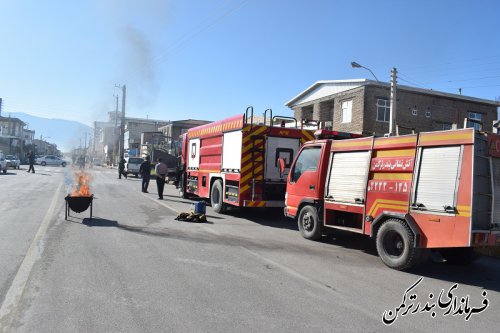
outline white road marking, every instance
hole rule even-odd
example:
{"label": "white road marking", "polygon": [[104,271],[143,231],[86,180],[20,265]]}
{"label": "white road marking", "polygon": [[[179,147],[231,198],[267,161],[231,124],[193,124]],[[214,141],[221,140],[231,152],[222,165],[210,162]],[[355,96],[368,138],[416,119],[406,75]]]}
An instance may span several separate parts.
{"label": "white road marking", "polygon": [[157,203],[161,205],[162,205],[175,213],[180,214],[181,212],[181,211],[167,204],[163,201],[161,200],[155,199],[152,197],[145,194],[143,194],[144,197]]}
{"label": "white road marking", "polygon": [[62,183],[61,181],[52,199],[52,201],[40,226],[26,254],[24,259],[19,268],[0,308],[0,332],[7,332],[11,324],[18,309],[19,304],[21,300],[27,283],[33,267],[37,260],[39,260],[44,249],[44,243],[43,241],[48,229],[50,223],[53,219],[55,209],[61,197],[60,191],[62,187]]}

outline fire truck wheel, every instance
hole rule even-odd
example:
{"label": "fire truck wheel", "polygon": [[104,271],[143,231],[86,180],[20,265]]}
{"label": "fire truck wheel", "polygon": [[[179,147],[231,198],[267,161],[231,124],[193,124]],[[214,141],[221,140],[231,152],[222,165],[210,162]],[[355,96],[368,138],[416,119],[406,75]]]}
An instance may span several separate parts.
{"label": "fire truck wheel", "polygon": [[396,219],[390,219],[382,223],[382,225],[378,231],[376,239],[376,247],[380,258],[387,266],[397,270],[403,270],[408,269],[420,263],[422,255],[422,249],[416,248],[413,246],[414,240],[414,236],[409,227],[403,221]]}
{"label": "fire truck wheel", "polygon": [[471,247],[460,247],[456,248],[444,248],[439,250],[440,254],[445,259],[447,264],[456,265],[466,265],[471,263],[476,260],[480,256],[473,251],[475,250]]}
{"label": "fire truck wheel", "polygon": [[300,211],[298,218],[298,227],[302,236],[307,239],[313,240],[317,240],[321,238],[323,233],[323,228],[320,222],[319,222],[317,209],[313,206],[309,205],[305,205]]}
{"label": "fire truck wheel", "polygon": [[226,205],[223,201],[223,195],[222,184],[221,180],[216,180],[213,185],[212,188],[210,197],[211,201],[211,205],[214,211],[218,213],[224,213],[226,209]]}

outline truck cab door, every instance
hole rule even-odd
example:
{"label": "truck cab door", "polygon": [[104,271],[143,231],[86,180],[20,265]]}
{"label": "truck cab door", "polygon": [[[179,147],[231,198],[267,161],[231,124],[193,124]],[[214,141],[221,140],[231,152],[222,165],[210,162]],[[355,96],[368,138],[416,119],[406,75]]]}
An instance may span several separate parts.
{"label": "truck cab door", "polygon": [[288,178],[286,200],[286,214],[293,217],[296,216],[298,208],[301,202],[305,200],[310,201],[315,201],[324,195],[319,193],[319,163],[322,151],[322,145],[311,145],[309,146],[304,146],[300,152],[293,165]]}

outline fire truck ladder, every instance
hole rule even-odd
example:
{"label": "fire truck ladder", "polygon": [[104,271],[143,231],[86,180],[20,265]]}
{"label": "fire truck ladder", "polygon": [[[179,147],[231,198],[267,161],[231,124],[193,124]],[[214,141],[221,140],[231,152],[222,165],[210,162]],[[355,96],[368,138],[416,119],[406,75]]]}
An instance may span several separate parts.
{"label": "fire truck ladder", "polygon": [[[265,151],[265,137],[260,135],[256,135],[251,137],[252,144],[252,148],[251,152],[252,156],[252,201],[255,200],[255,182],[264,182],[264,167],[265,159],[264,161]],[[255,171],[260,168],[260,171]]]}

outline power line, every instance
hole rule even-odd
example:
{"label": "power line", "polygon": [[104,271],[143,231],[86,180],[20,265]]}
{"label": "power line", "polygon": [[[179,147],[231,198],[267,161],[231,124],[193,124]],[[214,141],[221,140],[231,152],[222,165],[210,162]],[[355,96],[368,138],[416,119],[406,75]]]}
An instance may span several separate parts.
{"label": "power line", "polygon": [[468,81],[479,80],[495,78],[500,78],[500,75],[496,75],[494,76],[490,76],[475,78],[464,79],[458,80],[450,80],[446,82],[459,82]]}
{"label": "power line", "polygon": [[169,46],[168,46],[161,51],[154,57],[153,62],[156,63],[160,61],[170,52],[181,47],[183,45],[201,33],[210,28],[220,21],[234,12],[238,9],[244,5],[248,0],[244,0],[239,3],[233,8],[229,6],[227,10],[224,10],[224,7],[221,8],[225,11],[220,15],[213,15],[209,16],[205,19],[205,23],[200,23],[196,28],[180,37],[180,38]]}
{"label": "power line", "polygon": [[[443,78],[457,76],[462,76],[472,74],[476,74],[484,72],[486,72],[490,74],[496,74],[497,71],[500,71],[500,68],[487,68],[485,69],[475,70],[471,71],[459,72],[450,72],[437,75],[428,75],[421,73],[416,73],[412,74],[413,76],[418,75],[425,75],[427,81],[438,78]],[[450,81],[451,80],[447,80],[446,82]]]}
{"label": "power line", "polygon": [[145,64],[137,68],[132,73],[130,79],[138,74],[142,70],[146,68],[151,68],[163,61],[169,56],[174,54],[179,51],[186,46],[188,42],[189,42],[198,36],[205,31],[211,28],[221,21],[235,12],[243,6],[249,0],[241,0],[236,6],[232,7],[226,6],[229,8],[223,11],[223,13],[219,15],[212,15],[207,17],[204,21],[191,31],[186,33],[152,57],[151,62]]}
{"label": "power line", "polygon": [[476,69],[476,71],[492,70],[490,69],[491,65],[495,65],[500,63],[500,61],[494,61],[496,62],[492,62],[480,64],[471,64],[466,66],[452,67],[445,67],[437,69],[419,71],[414,73],[422,74],[433,73],[449,72],[457,70],[468,69],[476,67],[488,66],[488,68],[481,69],[481,68]]}
{"label": "power line", "polygon": [[438,64],[427,65],[421,66],[417,66],[412,68],[408,68],[410,71],[423,69],[437,67],[445,67],[451,65],[463,63],[474,62],[481,60],[500,58],[500,55],[495,55],[493,56],[483,57],[454,61],[446,62]]}
{"label": "power line", "polygon": [[403,74],[400,72],[398,72],[398,76],[400,80],[422,88],[425,88],[423,83],[419,83],[421,82],[415,80],[411,78],[405,74]]}
{"label": "power line", "polygon": [[495,87],[499,87],[500,85],[500,84],[496,84],[492,85],[487,85],[473,86],[469,86],[459,87],[462,88],[468,88],[466,89],[475,88],[482,88]]}

